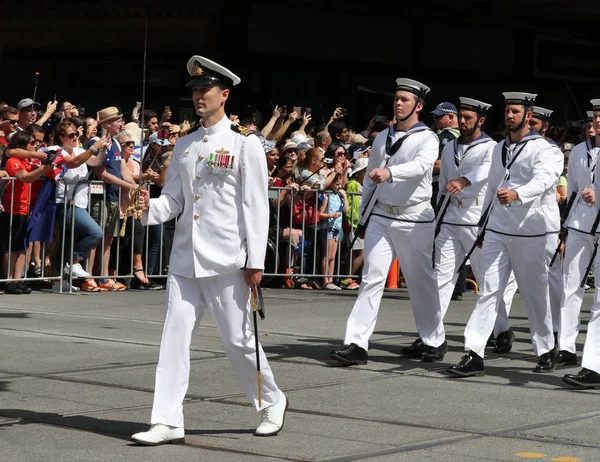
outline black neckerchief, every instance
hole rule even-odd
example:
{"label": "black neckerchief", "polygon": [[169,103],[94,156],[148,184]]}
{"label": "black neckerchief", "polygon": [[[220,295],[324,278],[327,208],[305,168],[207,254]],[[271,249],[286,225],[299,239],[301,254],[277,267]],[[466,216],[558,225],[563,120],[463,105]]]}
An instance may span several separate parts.
{"label": "black neckerchief", "polygon": [[459,167],[461,160],[465,158],[468,151],[472,148],[481,144],[486,143],[490,141],[494,141],[484,132],[481,132],[481,136],[477,138],[470,142],[468,147],[463,154],[462,159],[458,160],[458,147],[461,137],[457,138],[454,142],[454,158],[456,167]]}
{"label": "black neckerchief", "polygon": [[586,143],[587,151],[587,164],[588,168],[590,168],[592,159],[591,152],[596,146],[596,138],[595,136],[585,141],[587,142]]}
{"label": "black neckerchief", "polygon": [[405,140],[411,135],[415,133],[429,129],[423,122],[419,122],[409,128],[409,129],[404,136],[403,136],[394,143],[392,140],[393,136],[396,132],[396,128],[395,124],[389,127],[386,139],[386,154],[391,157],[398,151]]}
{"label": "black neckerchief", "polygon": [[[525,147],[528,142],[534,139],[542,138],[536,130],[532,130],[522,138],[517,143],[515,147],[515,153],[510,161],[507,166],[507,155],[508,145],[510,142],[510,138],[508,135],[504,142],[502,149],[502,163],[508,172],[513,164],[516,160]],[[507,174],[506,180],[510,179],[510,174]],[[520,149],[517,152],[517,147],[521,145]]]}

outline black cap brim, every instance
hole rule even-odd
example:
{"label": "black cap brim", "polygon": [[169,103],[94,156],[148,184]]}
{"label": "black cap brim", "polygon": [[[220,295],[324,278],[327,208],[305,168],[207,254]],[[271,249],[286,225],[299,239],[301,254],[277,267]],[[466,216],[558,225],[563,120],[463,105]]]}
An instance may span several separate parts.
{"label": "black cap brim", "polygon": [[222,78],[218,78],[214,76],[206,75],[205,76],[197,77],[191,79],[185,86],[189,88],[198,86],[215,85],[220,84],[225,86],[229,88],[229,87],[233,86],[233,81],[224,77]]}

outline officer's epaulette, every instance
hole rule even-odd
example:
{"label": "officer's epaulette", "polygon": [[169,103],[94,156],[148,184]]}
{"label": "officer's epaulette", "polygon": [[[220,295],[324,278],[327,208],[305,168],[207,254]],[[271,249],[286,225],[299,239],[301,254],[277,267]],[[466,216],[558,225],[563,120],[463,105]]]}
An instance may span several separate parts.
{"label": "officer's epaulette", "polygon": [[235,124],[231,124],[231,129],[235,132],[247,137],[248,136],[255,133],[255,132],[247,128],[240,125]]}

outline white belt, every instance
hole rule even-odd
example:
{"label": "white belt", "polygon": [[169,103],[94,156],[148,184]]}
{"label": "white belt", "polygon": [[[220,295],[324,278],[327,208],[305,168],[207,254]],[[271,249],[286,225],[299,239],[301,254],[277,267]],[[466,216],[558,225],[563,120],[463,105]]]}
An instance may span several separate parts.
{"label": "white belt", "polygon": [[467,198],[460,198],[452,196],[450,199],[453,205],[459,208],[465,208],[474,205],[482,205],[484,201],[484,195],[480,196]]}
{"label": "white belt", "polygon": [[376,206],[380,209],[385,211],[390,214],[395,215],[401,215],[419,212],[432,207],[429,201],[423,201],[419,203],[405,206],[394,206],[390,205],[377,201]]}

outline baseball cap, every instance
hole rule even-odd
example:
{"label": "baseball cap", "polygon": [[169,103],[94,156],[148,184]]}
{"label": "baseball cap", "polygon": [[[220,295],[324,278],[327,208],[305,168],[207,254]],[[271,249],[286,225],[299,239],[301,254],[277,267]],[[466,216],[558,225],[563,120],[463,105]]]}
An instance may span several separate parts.
{"label": "baseball cap", "polygon": [[354,159],[358,159],[360,155],[367,151],[370,148],[363,143],[353,143],[348,149],[349,156]]}
{"label": "baseball cap", "polygon": [[456,114],[458,113],[457,109],[455,105],[449,102],[442,102],[436,106],[435,110],[431,111],[431,113],[435,116],[443,116],[447,114]]}
{"label": "baseball cap", "polygon": [[171,146],[172,144],[169,140],[167,135],[166,130],[159,130],[153,133],[152,133],[148,139],[150,144],[151,143],[156,143],[160,145],[161,146]]}
{"label": "baseball cap", "polygon": [[29,98],[25,98],[20,101],[19,102],[17,108],[19,111],[25,108],[29,107],[33,105],[35,110],[39,109],[40,105],[39,103],[33,101],[33,99]]}

